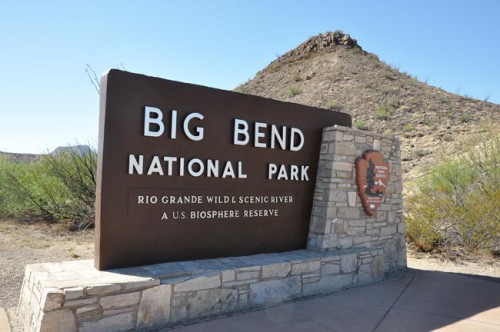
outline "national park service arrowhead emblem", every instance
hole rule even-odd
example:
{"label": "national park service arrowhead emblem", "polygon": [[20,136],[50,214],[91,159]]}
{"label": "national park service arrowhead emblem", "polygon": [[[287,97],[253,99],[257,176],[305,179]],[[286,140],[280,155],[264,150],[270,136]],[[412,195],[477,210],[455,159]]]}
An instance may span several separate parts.
{"label": "national park service arrowhead emblem", "polygon": [[388,162],[384,162],[384,158],[382,153],[378,151],[368,151],[356,159],[356,180],[358,189],[358,193],[365,211],[369,216],[373,216],[375,212],[381,204],[388,185],[389,180],[390,166]]}

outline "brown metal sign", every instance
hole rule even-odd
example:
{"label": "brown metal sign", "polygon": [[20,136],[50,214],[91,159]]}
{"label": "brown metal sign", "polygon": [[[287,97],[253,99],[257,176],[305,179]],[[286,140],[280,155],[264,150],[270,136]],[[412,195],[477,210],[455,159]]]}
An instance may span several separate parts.
{"label": "brown metal sign", "polygon": [[139,75],[112,69],[102,78],[96,216],[96,239],[95,264],[98,269],[105,269],[149,264],[161,262],[287,251],[306,247],[310,215],[322,132],[322,128],[336,124],[351,127],[351,118],[347,114],[194,85]]}
{"label": "brown metal sign", "polygon": [[358,193],[361,199],[364,210],[369,216],[373,216],[375,212],[382,203],[389,179],[390,166],[388,162],[384,162],[384,157],[382,153],[377,151],[368,151],[363,154],[363,156],[356,159],[356,180],[358,189]]}

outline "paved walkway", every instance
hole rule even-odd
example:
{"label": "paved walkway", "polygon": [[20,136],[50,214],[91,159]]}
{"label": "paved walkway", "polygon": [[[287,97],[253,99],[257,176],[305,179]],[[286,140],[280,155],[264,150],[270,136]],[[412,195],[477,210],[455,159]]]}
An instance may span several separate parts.
{"label": "paved walkway", "polygon": [[[450,273],[410,270],[408,274],[399,279],[391,280],[372,285],[352,289],[326,296],[290,303],[272,308],[214,320],[180,328],[161,330],[170,332],[249,331],[269,332],[280,331],[292,332],[297,331],[312,331],[317,332],[330,331],[347,332],[384,331],[410,332],[417,331],[463,331],[500,332],[500,279],[481,279],[477,277]],[[0,332],[9,331],[8,321],[4,310],[0,308]]]}
{"label": "paved walkway", "polygon": [[7,314],[6,313],[5,309],[1,308],[0,309],[0,331],[3,332],[10,332],[10,327]]}
{"label": "paved walkway", "polygon": [[164,331],[188,332],[229,331],[284,331],[288,332],[297,331],[346,331],[353,332],[378,331],[452,331],[500,331],[500,280],[491,278],[487,280],[458,274],[412,270],[408,275],[400,279],[387,281],[373,285],[352,289],[326,296],[287,304],[276,307],[215,320],[194,325]]}

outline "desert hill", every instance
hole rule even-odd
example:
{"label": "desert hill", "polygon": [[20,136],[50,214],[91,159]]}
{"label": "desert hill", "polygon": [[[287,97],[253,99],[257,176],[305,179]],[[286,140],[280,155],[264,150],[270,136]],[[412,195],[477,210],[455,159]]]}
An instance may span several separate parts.
{"label": "desert hill", "polygon": [[480,140],[486,130],[498,135],[500,122],[500,105],[457,95],[429,85],[380,61],[376,55],[365,51],[347,34],[337,31],[323,34],[313,37],[269,64],[266,68],[256,74],[254,78],[236,88],[235,91],[286,101],[341,111],[351,114],[355,127],[381,133],[398,135],[402,142],[403,166],[406,178],[413,177],[418,171],[418,167],[432,163],[445,151],[451,151],[460,145],[472,140]]}
{"label": "desert hill", "polygon": [[[14,153],[4,152],[0,151],[0,158],[4,158],[9,161],[16,163],[27,163],[34,162],[38,160],[47,154],[32,154]],[[64,153],[76,153],[83,154],[88,153],[92,151],[91,147],[88,145],[75,145],[71,146],[60,146],[53,150],[49,155],[60,155]]]}

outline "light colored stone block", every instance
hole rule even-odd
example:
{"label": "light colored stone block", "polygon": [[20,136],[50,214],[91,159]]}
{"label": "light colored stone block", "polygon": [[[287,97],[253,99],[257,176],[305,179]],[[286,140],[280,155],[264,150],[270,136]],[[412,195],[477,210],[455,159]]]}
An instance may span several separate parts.
{"label": "light colored stone block", "polygon": [[117,284],[102,284],[104,285],[99,285],[88,287],[85,292],[89,295],[103,295],[118,292],[121,288],[121,286]]}
{"label": "light colored stone block", "polygon": [[170,315],[171,285],[166,284],[143,290],[137,318],[137,327],[142,328],[160,325],[168,323]]}
{"label": "light colored stone block", "polygon": [[351,273],[346,275],[322,276],[318,282],[305,284],[303,286],[303,296],[309,296],[322,294],[335,291],[340,289],[347,288],[352,286],[352,277]]}
{"label": "light colored stone block", "polygon": [[341,143],[336,143],[334,146],[334,153],[341,155],[352,156],[356,155],[356,151],[355,146],[353,143],[349,142],[339,142]]}
{"label": "light colored stone block", "polygon": [[70,288],[64,289],[64,300],[67,301],[81,298],[84,296],[83,289],[82,287],[72,287],[74,288]]}
{"label": "light colored stone block", "polygon": [[320,261],[308,261],[310,262],[294,263],[292,266],[292,275],[302,274],[305,273],[309,273],[319,271],[321,265]]}
{"label": "light colored stone block", "polygon": [[381,236],[394,234],[397,233],[397,226],[388,226],[386,227],[382,227],[380,233]]}
{"label": "light colored stone block", "polygon": [[236,279],[239,280],[258,279],[260,275],[260,271],[255,271],[241,272],[239,270],[236,274]]}
{"label": "light colored stone block", "polygon": [[175,323],[187,319],[188,315],[186,306],[184,305],[185,306],[172,307],[171,311],[171,315],[170,319],[172,323]]}
{"label": "light colored stone block", "polygon": [[338,210],[337,215],[339,218],[352,219],[359,219],[360,215],[360,209],[355,207],[339,207]]}
{"label": "light colored stone block", "polygon": [[348,206],[353,207],[357,206],[356,205],[357,193],[355,192],[348,192]]}
{"label": "light colored stone block", "polygon": [[96,304],[94,305],[86,306],[77,308],[76,310],[76,314],[79,315],[81,315],[95,310],[99,310],[100,307]]}
{"label": "light colored stone block", "polygon": [[231,289],[215,289],[213,290],[206,290],[198,291],[194,297],[187,299],[187,305],[189,313],[189,317],[194,318],[198,318],[216,315],[236,310],[237,308],[238,291]]}
{"label": "light colored stone block", "polygon": [[39,326],[41,332],[55,332],[53,331],[62,332],[77,332],[76,321],[74,315],[71,311],[67,310],[56,310],[44,313],[43,314]]}
{"label": "light colored stone block", "polygon": [[186,281],[178,284],[174,286],[174,292],[185,292],[201,290],[206,289],[216,288],[221,285],[221,281],[219,275],[213,276],[202,276],[192,279]]}
{"label": "light colored stone block", "polygon": [[347,249],[352,247],[353,245],[353,239],[350,237],[339,237],[338,240],[338,245],[337,243],[338,248],[343,249]]}
{"label": "light colored stone block", "polygon": [[133,293],[129,293],[102,297],[99,301],[100,304],[103,309],[108,309],[125,307],[131,305],[139,303],[140,292],[135,292]]}
{"label": "light colored stone block", "polygon": [[260,282],[250,285],[250,291],[249,302],[255,305],[260,305],[283,302],[289,300],[299,297],[301,293],[301,279],[299,275],[287,278]]}
{"label": "light colored stone block", "polygon": [[383,277],[384,273],[384,260],[382,256],[375,256],[372,265],[372,269],[373,275],[375,278],[379,278]]}
{"label": "light colored stone block", "polygon": [[321,268],[321,276],[338,274],[340,273],[340,265],[337,263],[326,263],[328,264],[324,264]]}
{"label": "light colored stone block", "polygon": [[271,278],[281,278],[285,277],[290,273],[291,269],[291,264],[289,263],[277,263],[279,264],[267,265],[263,266],[262,271],[262,276],[264,279]]}
{"label": "light colored stone block", "polygon": [[335,190],[335,191],[330,192],[329,199],[330,202],[346,202],[347,200],[347,193],[344,191]]}
{"label": "light colored stone block", "polygon": [[225,271],[222,271],[222,281],[223,283],[231,281],[234,281],[236,279],[235,275],[235,271],[233,270],[229,270]]}
{"label": "light colored stone block", "polygon": [[343,273],[349,273],[354,271],[357,269],[357,265],[358,261],[356,253],[354,253],[350,254],[342,255],[340,262],[340,268]]}
{"label": "light colored stone block", "polygon": [[64,297],[64,293],[62,290],[55,288],[48,288],[43,290],[41,302],[41,306],[42,310],[46,312],[54,310],[61,308],[63,303]]}
{"label": "light colored stone block", "polygon": [[97,298],[86,298],[88,299],[84,299],[69,301],[65,301],[63,305],[64,308],[68,307],[69,308],[86,306],[87,305],[93,304],[97,302]]}
{"label": "light colored stone block", "polygon": [[[112,332],[126,331],[134,329],[134,317],[133,313],[125,313],[109,317],[106,317],[96,321],[83,322],[80,327],[78,331],[81,332],[107,332],[114,331]],[[54,332],[59,330],[53,330]]]}
{"label": "light colored stone block", "polygon": [[353,164],[346,162],[333,162],[332,165],[332,169],[336,171],[344,171],[348,172],[352,171],[353,167]]}

